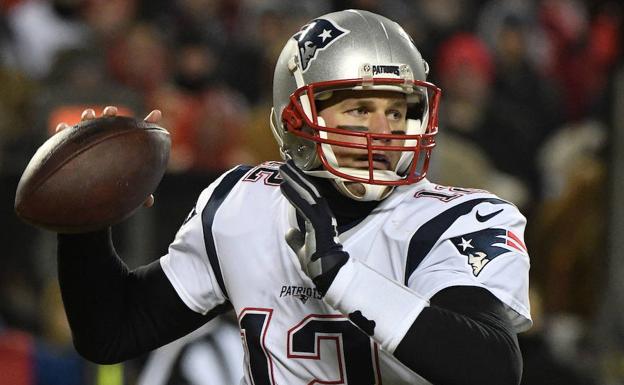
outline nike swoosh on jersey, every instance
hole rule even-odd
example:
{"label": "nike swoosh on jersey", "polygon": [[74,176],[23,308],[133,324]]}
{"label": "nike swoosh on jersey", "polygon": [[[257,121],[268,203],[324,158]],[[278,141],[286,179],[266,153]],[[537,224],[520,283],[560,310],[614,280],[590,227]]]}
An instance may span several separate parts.
{"label": "nike swoosh on jersey", "polygon": [[476,215],[476,219],[480,222],[485,222],[497,215],[501,213],[504,210],[502,209],[498,209],[500,210],[490,213],[491,214],[481,215],[477,210]]}

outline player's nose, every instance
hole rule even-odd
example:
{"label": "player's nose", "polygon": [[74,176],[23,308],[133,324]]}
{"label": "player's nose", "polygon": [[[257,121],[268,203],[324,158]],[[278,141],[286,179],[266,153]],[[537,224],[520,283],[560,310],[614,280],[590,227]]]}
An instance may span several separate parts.
{"label": "player's nose", "polygon": [[383,113],[373,113],[370,118],[369,127],[370,132],[378,134],[391,134],[391,126],[388,117]]}

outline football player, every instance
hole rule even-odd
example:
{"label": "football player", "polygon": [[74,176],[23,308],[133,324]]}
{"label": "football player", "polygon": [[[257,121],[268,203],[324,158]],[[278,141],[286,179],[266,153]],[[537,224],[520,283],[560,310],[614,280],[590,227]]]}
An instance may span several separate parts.
{"label": "football player", "polygon": [[[164,256],[160,260],[130,272],[115,252],[109,230],[83,234],[58,236],[59,277],[76,348],[91,361],[106,363],[122,361],[167,343],[194,330],[218,314],[233,308],[237,315],[245,356],[245,373],[241,384],[497,384],[519,384],[522,365],[516,334],[529,328],[528,280],[529,258],[523,240],[525,219],[514,205],[485,191],[436,185],[425,178],[435,140],[440,89],[425,80],[430,69],[410,38],[397,23],[367,11],[346,10],[321,16],[308,24],[288,40],[275,67],[271,128],[286,162],[268,162],[255,167],[239,166],[225,173],[204,190]],[[157,122],[161,112],[153,111],[145,120]],[[83,119],[95,118],[93,111],[86,110]],[[108,107],[104,113],[113,116],[116,108]]]}

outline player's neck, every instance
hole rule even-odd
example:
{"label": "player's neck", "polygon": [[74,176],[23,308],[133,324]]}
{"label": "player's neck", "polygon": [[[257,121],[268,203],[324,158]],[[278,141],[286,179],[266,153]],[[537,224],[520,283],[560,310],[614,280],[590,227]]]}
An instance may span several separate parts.
{"label": "player's neck", "polygon": [[347,197],[340,193],[331,180],[324,178],[312,178],[314,183],[322,194],[326,199],[330,207],[338,222],[338,228],[340,232],[345,231],[358,223],[371,213],[371,211],[381,202],[377,201],[357,201]]}

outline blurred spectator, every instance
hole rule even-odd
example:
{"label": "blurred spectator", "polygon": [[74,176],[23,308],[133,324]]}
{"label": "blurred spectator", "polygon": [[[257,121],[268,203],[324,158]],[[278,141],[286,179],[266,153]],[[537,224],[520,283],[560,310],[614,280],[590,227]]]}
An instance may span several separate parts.
{"label": "blurred spectator", "polygon": [[581,366],[574,363],[565,362],[560,359],[553,353],[547,337],[548,331],[544,323],[541,299],[536,289],[532,289],[530,293],[531,309],[533,321],[533,327],[527,332],[523,333],[518,336],[519,343],[523,356],[524,367],[521,385],[593,385],[598,383],[582,372]]}
{"label": "blurred spectator", "polygon": [[8,10],[7,16],[18,68],[34,79],[41,79],[47,75],[51,67],[57,52],[64,49],[82,47],[87,46],[89,39],[89,32],[84,23],[79,17],[81,8],[85,4],[83,0],[23,0]]}
{"label": "blurred spectator", "polygon": [[272,84],[272,73],[273,67],[287,34],[286,30],[290,26],[290,22],[284,23],[284,12],[277,10],[268,9],[256,14],[257,10],[245,10],[247,19],[254,25],[253,31],[248,30],[252,27],[247,26],[235,36],[236,44],[223,51],[224,58],[223,73],[224,80],[234,88],[240,92],[252,103],[260,103],[271,98]]}
{"label": "blurred spectator", "polygon": [[221,54],[222,50],[221,46],[214,42],[204,38],[199,34],[192,32],[188,32],[176,37],[176,45],[173,50],[172,77],[176,86],[180,88],[183,92],[194,95],[199,95],[203,92],[216,84],[222,84],[221,74],[222,66]]}
{"label": "blurred spectator", "polygon": [[160,85],[168,80],[170,75],[170,64],[168,56],[169,53],[165,38],[154,24],[147,23],[138,23],[131,26],[129,30],[107,50],[109,69],[115,80],[141,94],[146,97]]}
{"label": "blurred spectator", "polygon": [[408,25],[408,32],[417,32],[414,36],[422,55],[428,60],[432,61],[436,58],[436,54],[441,44],[455,34],[459,32],[471,32],[474,21],[479,10],[475,5],[476,0],[424,0],[417,2],[409,2],[410,6],[415,8],[413,23],[420,25],[413,27],[417,30],[409,30],[409,23]]}
{"label": "blurred spectator", "polygon": [[607,241],[608,202],[604,198],[607,194],[607,164],[603,158],[606,141],[606,129],[594,120],[581,123],[566,125],[544,143],[537,158],[544,182],[545,197],[535,208],[532,225],[527,232],[527,243],[532,246],[533,256],[531,278],[534,285],[543,289],[540,304],[546,331],[545,335],[550,351],[560,362],[576,365],[580,369],[593,369],[597,374],[600,364],[596,360],[595,353],[589,353],[591,335],[600,301],[606,291]]}
{"label": "blurred spectator", "polygon": [[180,172],[187,171],[201,172],[223,170],[238,164],[253,161],[253,157],[249,153],[243,140],[248,123],[248,109],[245,99],[225,87],[216,87],[206,90],[199,95],[194,96],[185,93],[181,90],[170,85],[161,87],[153,96],[150,102],[157,106],[162,106],[163,112],[163,119],[162,126],[168,129],[172,136],[172,147],[169,167],[171,172]]}
{"label": "blurred spectator", "polygon": [[255,0],[242,0],[238,12],[236,29],[232,31],[231,42],[223,52],[224,58],[223,75],[226,82],[245,96],[251,103],[263,104],[272,97],[272,81],[274,65],[285,41],[292,35],[292,31],[309,21],[313,17],[331,11],[327,0],[308,0],[295,2],[284,0],[259,1]]}
{"label": "blurred spectator", "polygon": [[43,89],[38,94],[34,101],[34,107],[36,122],[31,133],[41,143],[54,133],[56,125],[61,122],[75,124],[80,121],[80,113],[86,106],[98,110],[109,104],[117,104],[121,109],[121,114],[133,116],[141,113],[143,108],[140,95],[130,89],[115,82],[106,71],[104,53],[93,50],[84,49],[65,51],[59,54],[49,77],[42,83]]}
{"label": "blurred spectator", "polygon": [[85,4],[82,11],[81,15],[88,26],[91,30],[94,36],[94,42],[106,49],[115,49],[115,43],[125,35],[137,22],[136,16],[139,0],[84,0]]}
{"label": "blurred spectator", "polygon": [[198,34],[201,39],[217,42],[223,46],[228,40],[228,30],[224,24],[228,19],[224,18],[224,12],[226,1],[218,0],[174,0],[171,24],[172,31],[176,36],[181,36],[187,31],[191,31]]}
{"label": "blurred spectator", "polygon": [[38,303],[37,298],[39,284],[30,269],[34,269],[32,260],[26,261],[20,261],[19,258],[10,258],[10,255],[2,264],[3,272],[0,276],[2,279],[0,282],[0,316],[8,327],[22,329],[26,331],[34,332],[38,331]]}
{"label": "blurred spectator", "polygon": [[0,122],[0,171],[6,173],[17,173],[22,170],[31,155],[35,140],[32,134],[32,128],[33,120],[28,112],[33,98],[39,85],[23,74],[7,67],[0,66]]}
{"label": "blurred spectator", "polygon": [[596,15],[591,19],[585,3],[577,0],[543,0],[539,12],[540,20],[547,33],[550,45],[550,56],[545,69],[557,82],[562,91],[562,96],[565,107],[565,117],[570,120],[584,119],[588,114],[597,109],[597,104],[603,100],[610,73],[621,51],[622,5],[614,2],[605,2],[597,11]]}
{"label": "blurred spectator", "polygon": [[223,170],[238,164],[253,162],[253,158],[247,149],[245,144],[242,140],[244,136],[244,131],[248,125],[248,106],[243,98],[224,87],[209,90],[203,95],[202,102],[198,107],[192,127],[194,134],[194,141],[192,145],[194,150],[194,159],[192,168],[196,170]]}
{"label": "blurred spectator", "polygon": [[14,44],[13,43],[13,35],[9,25],[8,17],[7,13],[11,6],[7,5],[4,2],[0,4],[0,62],[3,67],[8,67],[17,68],[17,61]]}
{"label": "blurred spectator", "polygon": [[[454,185],[462,184],[468,187],[485,189],[511,200],[521,207],[528,202],[527,187],[522,181],[497,169],[497,163],[489,157],[487,145],[491,143],[484,137],[492,110],[492,84],[495,75],[492,57],[483,43],[473,34],[462,33],[454,36],[443,43],[436,58],[438,71],[439,84],[445,93],[445,100],[441,107],[439,141],[443,143],[433,156],[432,163],[433,168],[431,178],[438,183]],[[496,126],[495,129],[504,130],[504,127]]]}
{"label": "blurred spectator", "polygon": [[535,71],[529,59],[527,30],[530,26],[527,21],[515,16],[509,16],[504,19],[493,42],[494,63],[496,69],[493,84],[491,105],[488,118],[480,136],[485,150],[490,158],[495,160],[499,169],[520,179],[528,187],[532,202],[540,198],[542,192],[536,159],[539,148],[543,141],[561,125],[562,110],[558,102],[559,98],[551,81]]}
{"label": "blurred spectator", "polygon": [[170,82],[162,84],[153,91],[148,99],[151,106],[163,109],[164,120],[161,124],[170,130],[172,137],[172,149],[169,167],[171,171],[205,171],[224,170],[236,164],[253,161],[244,143],[244,133],[248,125],[248,105],[245,99],[225,84],[220,75],[221,65],[219,46],[192,31],[179,38],[179,42],[174,51]]}
{"label": "blurred spectator", "polygon": [[[301,20],[301,16],[289,18],[287,9],[276,5],[272,7],[256,5],[252,8],[246,10],[252,20],[255,20],[257,33],[253,35],[247,44],[251,44],[250,49],[246,51],[241,51],[235,56],[230,58],[227,74],[227,78],[239,78],[233,84],[252,101],[248,126],[244,132],[244,141],[251,155],[256,162],[280,159],[279,151],[270,132],[269,123],[269,116],[272,104],[272,81],[274,65],[286,39],[290,36],[296,22],[302,24],[307,20]],[[254,63],[254,71],[242,71],[239,63]]]}
{"label": "blurred spectator", "polygon": [[37,385],[85,385],[87,374],[87,362],[78,355],[73,346],[69,327],[64,310],[58,283],[55,279],[52,279],[43,286],[40,303],[41,337],[36,343],[34,357],[36,368]]}
{"label": "blurred spectator", "polygon": [[87,381],[87,362],[80,357],[73,347],[69,327],[66,319],[57,282],[51,282],[44,287],[39,309],[42,333],[41,338],[23,330],[7,328],[0,323],[0,374],[0,385],[84,385]]}
{"label": "blurred spectator", "polygon": [[274,140],[270,131],[269,123],[268,123],[272,104],[272,100],[263,100],[263,102],[255,104],[250,112],[249,126],[244,132],[244,140],[252,158],[257,162],[268,160],[274,160],[278,161],[282,159],[278,147],[274,145]]}
{"label": "blurred spectator", "polygon": [[483,6],[476,21],[476,30],[481,39],[493,50],[497,50],[497,47],[500,43],[500,37],[501,31],[509,25],[511,21],[515,21],[520,28],[523,48],[524,60],[530,63],[540,74],[544,73],[543,69],[547,60],[548,39],[538,19],[537,10],[539,6],[539,2],[534,1],[516,0],[489,0]]}
{"label": "blurred spectator", "polygon": [[237,384],[243,377],[243,368],[244,356],[239,329],[234,320],[230,319],[231,314],[227,314],[214,319],[195,331],[152,352],[149,356],[138,378],[137,385],[166,385],[171,384],[200,385]]}
{"label": "blurred spectator", "polygon": [[168,170],[171,172],[183,172],[189,170],[192,166],[194,157],[192,144],[194,140],[190,128],[192,121],[192,112],[196,107],[197,101],[172,84],[164,84],[157,88],[151,95],[147,102],[148,108],[159,108],[162,112],[162,118],[160,125],[168,130],[171,136],[171,146]]}
{"label": "blurred spectator", "polygon": [[565,127],[545,143],[538,158],[548,193],[536,212],[533,225],[528,235],[532,241],[534,255],[538,256],[533,263],[535,281],[544,287],[544,308],[549,316],[563,315],[573,315],[585,323],[590,322],[597,309],[598,295],[602,290],[606,260],[606,200],[594,198],[606,196],[607,179],[607,166],[602,158],[602,153],[606,144],[605,129],[594,121]]}
{"label": "blurred spectator", "polygon": [[32,336],[25,332],[17,330],[9,329],[4,325],[0,318],[0,372],[3,376],[0,376],[0,385],[32,385],[34,376],[29,349],[32,341]]}

